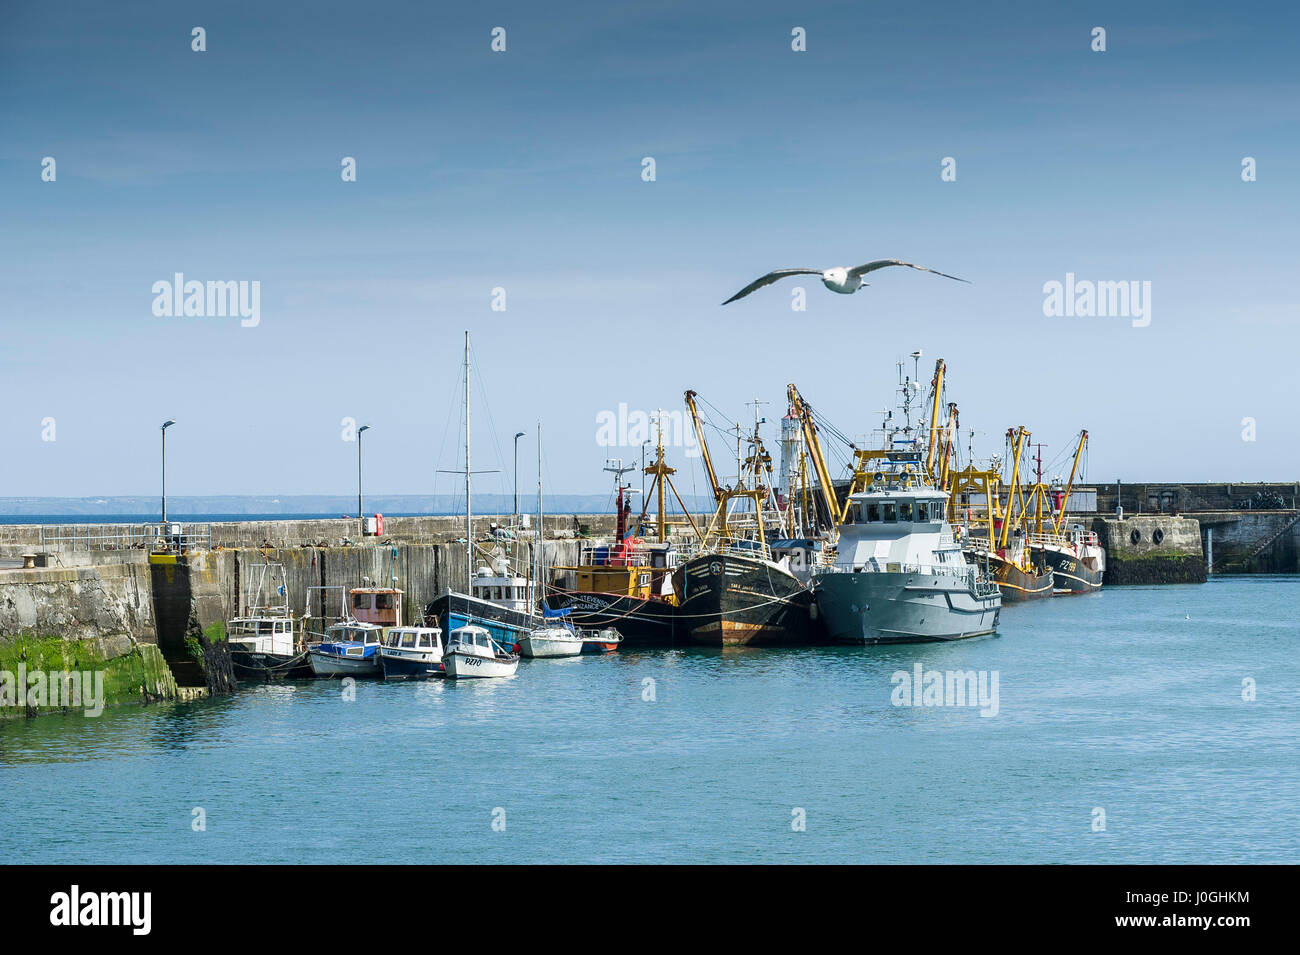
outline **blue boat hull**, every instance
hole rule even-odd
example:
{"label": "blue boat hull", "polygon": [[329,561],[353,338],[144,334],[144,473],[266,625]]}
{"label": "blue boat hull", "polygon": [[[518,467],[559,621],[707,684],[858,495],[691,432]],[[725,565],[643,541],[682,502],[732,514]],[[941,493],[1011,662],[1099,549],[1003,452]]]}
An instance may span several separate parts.
{"label": "blue boat hull", "polygon": [[539,624],[528,614],[498,606],[488,601],[452,592],[437,598],[428,605],[425,612],[426,623],[440,627],[448,635],[457,628],[472,624],[487,629],[493,639],[504,648],[510,649]]}

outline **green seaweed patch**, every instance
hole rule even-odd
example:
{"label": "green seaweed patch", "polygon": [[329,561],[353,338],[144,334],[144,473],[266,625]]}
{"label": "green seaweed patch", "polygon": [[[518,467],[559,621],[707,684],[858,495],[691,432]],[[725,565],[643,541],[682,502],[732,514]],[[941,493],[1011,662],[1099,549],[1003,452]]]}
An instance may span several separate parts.
{"label": "green seaweed patch", "polygon": [[[179,693],[174,678],[160,650],[152,644],[137,643],[126,653],[106,661],[97,641],[80,639],[66,640],[60,637],[19,635],[0,644],[0,669],[16,676],[21,664],[29,674],[39,671],[46,673],[90,672],[102,675],[103,705],[108,706],[176,699]],[[61,706],[44,706],[29,708],[25,706],[0,706],[0,717],[12,717],[65,711]]]}

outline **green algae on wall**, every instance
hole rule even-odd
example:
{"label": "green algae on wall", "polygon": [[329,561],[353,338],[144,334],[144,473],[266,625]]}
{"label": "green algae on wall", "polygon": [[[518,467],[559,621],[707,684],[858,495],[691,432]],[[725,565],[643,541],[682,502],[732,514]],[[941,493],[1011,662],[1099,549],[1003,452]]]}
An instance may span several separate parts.
{"label": "green algae on wall", "polygon": [[[21,671],[30,677],[38,673],[48,676],[58,673],[92,673],[94,682],[102,681],[104,706],[172,700],[180,696],[175,680],[159,649],[155,645],[136,642],[125,636],[97,639],[65,639],[55,636],[18,636],[0,642],[0,684],[10,691],[10,698],[0,699],[0,718],[63,712],[66,708],[56,705],[30,707],[25,693],[18,695],[17,678]],[[90,709],[89,701],[84,701],[83,709]]]}

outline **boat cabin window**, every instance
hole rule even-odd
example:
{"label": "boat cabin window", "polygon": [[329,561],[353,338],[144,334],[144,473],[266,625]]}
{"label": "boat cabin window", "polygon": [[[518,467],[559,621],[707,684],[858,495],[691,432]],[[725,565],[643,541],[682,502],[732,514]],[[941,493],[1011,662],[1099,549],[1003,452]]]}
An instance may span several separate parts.
{"label": "boat cabin window", "polygon": [[867,503],[867,521],[873,523],[880,522],[881,519],[879,502],[874,501]]}
{"label": "boat cabin window", "polygon": [[375,608],[381,610],[390,610],[394,608],[394,594],[377,594],[375,597]]}
{"label": "boat cabin window", "polygon": [[910,523],[913,519],[913,501],[903,500],[898,503],[899,515],[899,521]]}
{"label": "boat cabin window", "polygon": [[403,634],[401,646],[408,648],[415,648],[416,634],[408,632]]}
{"label": "boat cabin window", "polygon": [[892,501],[887,501],[882,503],[883,522],[888,523],[893,523],[897,522],[896,509],[896,503]]}
{"label": "boat cabin window", "polygon": [[855,502],[850,505],[847,513],[845,523],[854,524],[861,522],[861,510],[859,502]]}
{"label": "boat cabin window", "polygon": [[371,609],[371,599],[372,595],[368,594],[352,594],[352,604],[354,609]]}
{"label": "boat cabin window", "polygon": [[419,648],[424,649],[431,648],[433,645],[431,641],[431,634],[419,634]]}
{"label": "boat cabin window", "polygon": [[928,523],[930,519],[929,514],[929,502],[923,501],[916,502],[916,513],[915,520],[919,523]]}

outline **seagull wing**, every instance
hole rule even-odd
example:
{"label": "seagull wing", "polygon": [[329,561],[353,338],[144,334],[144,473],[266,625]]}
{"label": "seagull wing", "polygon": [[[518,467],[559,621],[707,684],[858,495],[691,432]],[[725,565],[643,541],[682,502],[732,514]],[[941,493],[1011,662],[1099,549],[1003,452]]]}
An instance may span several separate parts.
{"label": "seagull wing", "polygon": [[970,283],[964,279],[921,266],[894,259],[886,259],[871,262],[849,270],[850,275],[860,277],[865,274],[882,268],[894,266],[901,266],[928,272],[955,280]]}
{"label": "seagull wing", "polygon": [[823,270],[817,269],[793,268],[772,271],[751,283],[727,300],[721,304],[728,304],[746,296],[760,288],[773,283],[786,276],[810,274],[821,275]]}

